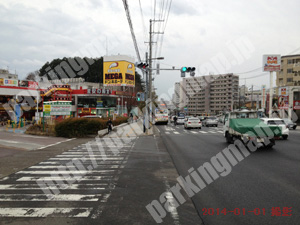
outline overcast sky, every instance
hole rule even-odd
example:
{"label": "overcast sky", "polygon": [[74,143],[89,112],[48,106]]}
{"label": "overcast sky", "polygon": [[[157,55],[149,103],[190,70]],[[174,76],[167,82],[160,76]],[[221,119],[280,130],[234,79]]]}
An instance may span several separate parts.
{"label": "overcast sky", "polygon": [[[299,12],[300,4],[299,0],[247,0],[229,0],[225,1],[217,0],[203,1],[189,0],[185,1],[177,0],[128,0],[133,25],[139,48],[140,55],[144,59],[145,52],[149,50],[147,42],[149,38],[149,19],[165,19],[165,22],[156,22],[154,28],[156,32],[164,30],[164,35],[154,35],[154,40],[158,42],[153,45],[154,57],[162,56],[166,59],[161,62],[160,68],[191,66],[196,66],[196,76],[211,74],[228,73],[235,73],[240,74],[240,84],[245,84],[244,78],[255,77],[246,81],[247,86],[253,84],[257,90],[263,83],[269,85],[269,78],[268,73],[262,73],[262,54],[300,54],[300,16]],[[108,54],[126,54],[137,58],[122,0],[66,0],[62,1],[52,0],[0,0],[0,68],[9,68],[11,72],[17,71],[20,78],[24,78],[27,73],[39,69],[46,62],[56,58],[79,56],[98,57]],[[165,93],[172,89],[175,82],[181,80],[179,71],[161,71],[160,75],[155,75],[155,85],[159,94]],[[171,2],[170,13],[167,13]]]}

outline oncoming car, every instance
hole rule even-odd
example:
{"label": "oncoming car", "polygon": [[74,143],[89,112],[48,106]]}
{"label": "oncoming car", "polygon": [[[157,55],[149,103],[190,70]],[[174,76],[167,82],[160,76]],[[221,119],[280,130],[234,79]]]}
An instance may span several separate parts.
{"label": "oncoming car", "polygon": [[201,129],[202,125],[202,124],[199,118],[195,117],[192,117],[188,118],[186,121],[185,119],[184,127],[185,129],[192,128],[196,128]]}

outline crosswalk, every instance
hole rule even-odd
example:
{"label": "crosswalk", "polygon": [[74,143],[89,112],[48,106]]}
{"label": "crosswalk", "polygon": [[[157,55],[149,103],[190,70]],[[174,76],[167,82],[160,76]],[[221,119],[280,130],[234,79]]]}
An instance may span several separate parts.
{"label": "crosswalk", "polygon": [[223,134],[223,128],[219,127],[215,127],[205,128],[207,127],[200,129],[193,129],[187,130],[182,128],[184,127],[176,126],[178,127],[172,126],[164,126],[162,129],[166,135],[181,135],[192,134],[197,135],[195,134],[208,135],[216,135]]}
{"label": "crosswalk", "polygon": [[61,154],[15,173],[7,177],[0,179],[0,219],[6,217],[34,217],[38,218],[45,217],[85,217],[94,218],[99,217],[113,190],[121,172],[125,165],[129,156],[132,145],[137,137],[125,137],[123,138],[103,138],[99,140],[92,141],[69,150]]}

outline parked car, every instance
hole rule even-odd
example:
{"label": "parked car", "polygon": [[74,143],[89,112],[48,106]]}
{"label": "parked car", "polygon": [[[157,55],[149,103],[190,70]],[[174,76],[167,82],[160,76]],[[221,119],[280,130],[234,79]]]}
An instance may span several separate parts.
{"label": "parked car", "polygon": [[287,118],[283,118],[283,119],[285,123],[288,127],[290,129],[294,129],[295,130],[297,126],[297,123],[295,123],[291,120]]}
{"label": "parked car", "polygon": [[289,129],[287,125],[285,123],[283,119],[277,118],[260,118],[260,120],[264,122],[266,124],[270,126],[276,126],[281,127],[281,136],[285,141],[288,138],[289,134]]}
{"label": "parked car", "polygon": [[218,121],[217,117],[213,117],[212,116],[205,118],[202,122],[203,126],[209,127],[207,126],[213,126],[217,127],[218,125]]}
{"label": "parked car", "polygon": [[177,124],[184,124],[185,120],[185,117],[178,117],[177,122]]}
{"label": "parked car", "polygon": [[201,129],[202,125],[202,124],[199,118],[195,117],[189,117],[186,121],[185,119],[184,127],[185,129],[192,128],[196,128]]}

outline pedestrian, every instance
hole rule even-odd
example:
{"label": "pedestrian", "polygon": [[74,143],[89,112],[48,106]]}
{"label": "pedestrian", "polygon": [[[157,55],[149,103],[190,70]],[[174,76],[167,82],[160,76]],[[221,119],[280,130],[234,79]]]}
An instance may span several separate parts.
{"label": "pedestrian", "polygon": [[132,124],[133,122],[133,118],[134,118],[132,113],[130,113],[130,120]]}
{"label": "pedestrian", "polygon": [[144,134],[146,132],[146,128],[145,124],[146,120],[145,122],[145,116],[143,119],[143,128]]}
{"label": "pedestrian", "polygon": [[107,122],[108,129],[108,133],[110,133],[112,130],[112,122],[110,118],[109,119]]}

